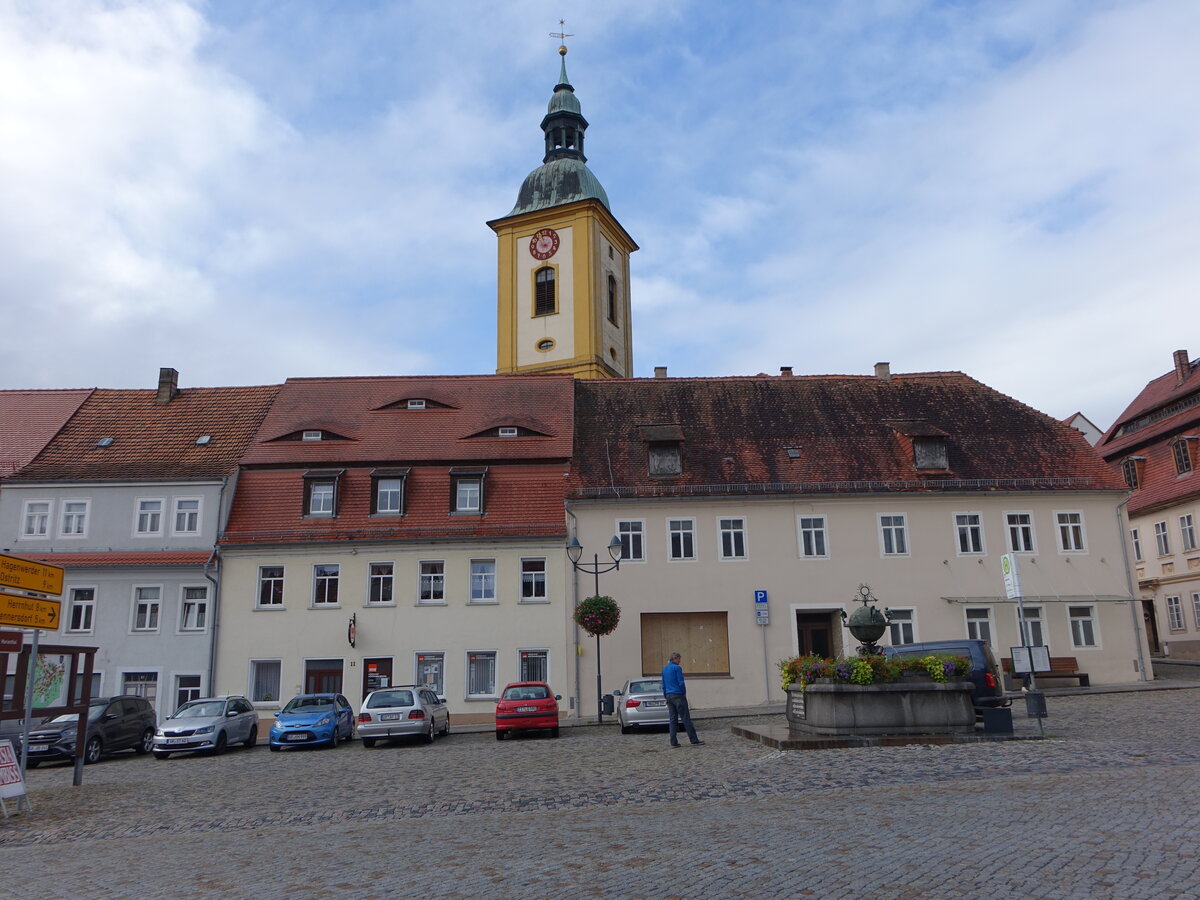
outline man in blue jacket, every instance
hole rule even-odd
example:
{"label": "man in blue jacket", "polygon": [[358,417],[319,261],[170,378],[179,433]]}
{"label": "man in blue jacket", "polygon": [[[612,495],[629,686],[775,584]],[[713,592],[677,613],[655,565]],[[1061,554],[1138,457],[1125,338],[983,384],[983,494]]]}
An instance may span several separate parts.
{"label": "man in blue jacket", "polygon": [[686,689],[683,672],[680,665],[681,653],[673,652],[662,672],[663,690],[669,710],[669,741],[672,748],[681,747],[677,735],[678,726],[682,723],[692,745],[701,745],[705,742],[699,739],[692,721],[686,695]]}

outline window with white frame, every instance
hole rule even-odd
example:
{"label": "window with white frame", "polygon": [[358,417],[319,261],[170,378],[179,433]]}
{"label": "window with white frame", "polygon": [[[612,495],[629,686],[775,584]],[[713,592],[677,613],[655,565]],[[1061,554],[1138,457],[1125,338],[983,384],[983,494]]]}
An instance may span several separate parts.
{"label": "window with white frame", "polygon": [[1074,552],[1085,552],[1086,548],[1082,518],[1082,512],[1056,512],[1056,520],[1058,531],[1060,551],[1065,553]]}
{"label": "window with white frame", "polygon": [[335,512],[336,491],[337,483],[335,479],[322,479],[310,478],[306,480],[307,494],[306,515],[317,517],[332,517]]}
{"label": "window with white frame", "polygon": [[984,553],[983,531],[981,513],[956,513],[954,516],[957,541],[957,554],[962,555],[978,555]]}
{"label": "window with white frame", "polygon": [[415,683],[425,686],[438,695],[443,697],[445,690],[444,671],[445,673],[444,653],[438,652],[422,652],[415,655]]}
{"label": "window with white frame", "polygon": [[1140,536],[1139,529],[1135,528],[1130,530],[1130,537],[1135,561],[1139,562],[1143,561],[1143,556],[1142,547],[1140,541]]}
{"label": "window with white frame", "polygon": [[445,603],[445,564],[443,560],[426,560],[419,562],[419,587],[418,600],[422,603]]}
{"label": "window with white frame", "polygon": [[1006,518],[1008,538],[1008,547],[1011,552],[1026,553],[1035,553],[1035,539],[1032,514],[1027,512],[1012,512],[1006,514]]}
{"label": "window with white frame", "polygon": [[1169,630],[1173,632],[1184,631],[1186,627],[1182,607],[1180,596],[1169,596],[1165,597]]}
{"label": "window with white frame", "polygon": [[467,654],[467,697],[493,697],[496,693],[496,651],[472,651]]}
{"label": "window with white frame", "polygon": [[369,578],[368,604],[377,605],[393,604],[394,570],[394,564],[390,562],[377,562],[368,564]]}
{"label": "window with white frame", "polygon": [[[1024,626],[1023,643],[1031,646],[1040,646],[1045,645],[1041,606],[1024,605]],[[1022,618],[1019,606],[1016,610],[1016,616],[1019,636],[1022,636]]]}
{"label": "window with white frame", "polygon": [[521,593],[520,598],[522,602],[546,601],[546,563],[544,558],[523,558],[521,562]]}
{"label": "window with white frame", "polygon": [[254,702],[276,702],[280,700],[281,670],[281,661],[277,659],[250,660],[250,699]]}
{"label": "window with white frame", "polygon": [[71,633],[91,633],[93,629],[95,604],[95,588],[89,587],[74,587],[69,590],[68,615],[66,632]]}
{"label": "window with white frame", "polygon": [[122,693],[143,698],[153,706],[157,698],[158,680],[158,673],[145,671],[128,671],[121,674]]}
{"label": "window with white frame", "polygon": [[200,699],[202,695],[201,688],[201,675],[176,675],[175,680],[175,709],[190,701]]}
{"label": "window with white frame", "polygon": [[135,534],[139,536],[157,536],[162,534],[163,499],[142,498],[136,501]]}
{"label": "window with white frame", "polygon": [[695,541],[694,520],[690,519],[669,519],[668,523],[669,543],[669,560],[695,560],[695,552],[694,545]]}
{"label": "window with white frame", "polygon": [[908,644],[915,643],[916,639],[915,632],[915,609],[891,609],[889,621],[890,640],[892,645]]}
{"label": "window with white frame", "polygon": [[1190,473],[1193,467],[1189,442],[1195,437],[1177,439],[1172,445],[1173,455],[1178,475],[1184,475]]}
{"label": "window with white frame", "polygon": [[313,575],[313,607],[325,607],[338,605],[340,566],[336,564],[317,564],[313,566]]}
{"label": "window with white frame", "polygon": [[725,559],[742,559],[746,558],[745,535],[745,520],[741,518],[720,518],[718,522],[720,535],[720,558]]}
{"label": "window with white frame", "polygon": [[1179,517],[1181,536],[1181,544],[1183,552],[1189,552],[1197,549],[1197,542],[1194,522],[1192,514],[1186,514]]}
{"label": "window with white frame", "polygon": [[905,515],[901,514],[879,515],[881,549],[883,556],[908,556]]}
{"label": "window with white frame", "polygon": [[1068,606],[1068,615],[1072,637],[1072,643],[1075,648],[1091,648],[1097,646],[1095,608],[1091,606]]}
{"label": "window with white frame", "polygon": [[372,474],[372,496],[371,515],[403,516],[405,510],[405,487],[408,470],[389,470]]}
{"label": "window with white frame", "polygon": [[155,586],[141,586],[134,589],[134,605],[133,630],[139,632],[153,632],[158,630],[161,607],[161,587]]}
{"label": "window with white frame", "polygon": [[29,500],[24,502],[24,506],[22,518],[22,538],[47,538],[49,534],[49,523],[51,512],[51,500]]}
{"label": "window with white frame", "polygon": [[200,528],[200,510],[201,502],[200,498],[177,498],[174,502],[174,526],[173,533],[178,535],[199,533]]}
{"label": "window with white frame", "polygon": [[62,512],[60,534],[65,537],[81,537],[87,534],[88,515],[90,504],[90,500],[64,500],[62,504]]}
{"label": "window with white frame", "polygon": [[966,607],[965,614],[968,639],[976,640],[991,641],[993,632],[992,621],[992,611],[990,607]]}
{"label": "window with white frame", "polygon": [[470,603],[494,603],[497,599],[495,587],[496,569],[496,563],[494,559],[472,559],[470,563]]}
{"label": "window with white frame", "polygon": [[548,650],[520,650],[519,655],[519,678],[523,681],[532,681],[549,682],[548,659]]}
{"label": "window with white frame", "polygon": [[641,561],[645,559],[644,550],[644,522],[640,520],[620,520],[617,524],[617,533],[621,540],[622,550],[621,561]]}
{"label": "window with white frame", "polygon": [[206,586],[185,586],[182,590],[179,631],[189,631],[196,632],[205,630],[207,622],[208,590]]}
{"label": "window with white frame", "polygon": [[451,505],[452,512],[458,513],[477,514],[483,512],[483,485],[484,475],[480,473],[453,473],[451,477],[452,484]]}
{"label": "window with white frame", "polygon": [[284,566],[259,566],[259,579],[257,607],[264,608],[282,607],[284,600]]}
{"label": "window with white frame", "polygon": [[1191,595],[1191,599],[1193,611],[1193,615],[1196,629],[1200,632],[1200,592],[1193,592]]}
{"label": "window with white frame", "polygon": [[1168,526],[1166,521],[1161,521],[1154,524],[1154,529],[1157,552],[1159,556],[1163,556],[1170,555],[1170,547],[1168,531]]}
{"label": "window with white frame", "polygon": [[826,524],[825,516],[800,516],[799,521],[799,527],[801,556],[807,558],[829,558]]}

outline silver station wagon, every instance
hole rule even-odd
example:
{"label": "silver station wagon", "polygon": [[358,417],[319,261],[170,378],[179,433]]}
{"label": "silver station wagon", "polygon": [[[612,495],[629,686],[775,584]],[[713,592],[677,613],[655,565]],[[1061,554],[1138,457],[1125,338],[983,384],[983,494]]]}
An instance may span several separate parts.
{"label": "silver station wagon", "polygon": [[402,737],[419,736],[427,743],[432,743],[436,736],[450,733],[449,713],[444,700],[427,687],[415,685],[402,685],[373,691],[364,700],[358,716],[357,731],[365,749],[373,747],[377,740]]}

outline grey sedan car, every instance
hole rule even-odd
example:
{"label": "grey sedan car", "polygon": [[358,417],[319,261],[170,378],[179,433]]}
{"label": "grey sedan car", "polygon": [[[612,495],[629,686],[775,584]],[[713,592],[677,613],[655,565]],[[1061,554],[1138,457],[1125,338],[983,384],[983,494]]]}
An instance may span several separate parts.
{"label": "grey sedan car", "polygon": [[154,757],[164,759],[179,751],[207,751],[214,754],[222,754],[229,744],[240,743],[249,748],[256,744],[258,732],[258,714],[248,700],[241,696],[222,696],[187,702],[166,719],[156,733],[154,741]]}
{"label": "grey sedan car", "polygon": [[436,736],[450,733],[449,713],[444,700],[427,687],[415,685],[402,685],[373,691],[364,700],[358,718],[357,731],[364,747],[372,748],[378,740],[398,737],[419,736],[427,743],[432,743]]}
{"label": "grey sedan car", "polygon": [[613,691],[614,695],[617,699],[617,715],[622,734],[628,734],[638,728],[649,726],[664,726],[668,724],[668,711],[661,678],[645,678],[627,681],[623,690]]}

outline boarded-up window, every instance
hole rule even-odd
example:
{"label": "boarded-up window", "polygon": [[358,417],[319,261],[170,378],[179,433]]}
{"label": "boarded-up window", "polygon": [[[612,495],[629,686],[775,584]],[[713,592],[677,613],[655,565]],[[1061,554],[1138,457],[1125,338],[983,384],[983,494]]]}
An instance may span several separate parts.
{"label": "boarded-up window", "polygon": [[916,468],[921,469],[944,470],[949,468],[945,437],[914,437],[912,441]]}
{"label": "boarded-up window", "polygon": [[730,670],[727,618],[727,612],[699,612],[695,613],[643,613],[641,617],[642,675],[659,675],[670,653],[677,651],[683,656],[681,662],[685,675],[728,675]]}
{"label": "boarded-up window", "polygon": [[654,476],[667,476],[678,475],[682,473],[681,449],[679,443],[673,442],[656,442],[648,445],[649,457],[649,475]]}

